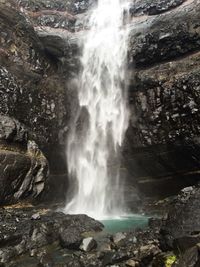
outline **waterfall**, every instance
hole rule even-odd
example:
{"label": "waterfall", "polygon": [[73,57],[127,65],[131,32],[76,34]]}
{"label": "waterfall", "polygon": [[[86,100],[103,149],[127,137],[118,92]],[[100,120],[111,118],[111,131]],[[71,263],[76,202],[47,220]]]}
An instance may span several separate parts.
{"label": "waterfall", "polygon": [[82,64],[82,71],[79,80],[78,94],[79,108],[68,138],[67,149],[68,169],[72,184],[74,184],[72,198],[66,205],[65,212],[75,214],[84,213],[95,218],[103,218],[109,215],[116,215],[120,216],[124,211],[123,190],[123,184],[120,178],[119,172],[120,162],[120,150],[128,124],[128,110],[126,104],[126,89],[124,84],[126,67],[127,47],[127,31],[123,21],[124,14],[123,1],[117,0],[99,0],[96,8],[92,11],[89,21],[89,29],[85,37],[83,48],[83,52],[81,60]]}

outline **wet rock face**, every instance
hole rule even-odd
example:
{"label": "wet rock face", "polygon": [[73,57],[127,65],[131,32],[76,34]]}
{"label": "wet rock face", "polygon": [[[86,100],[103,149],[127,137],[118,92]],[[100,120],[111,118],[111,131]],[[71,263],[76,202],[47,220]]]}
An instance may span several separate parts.
{"label": "wet rock face", "polygon": [[133,4],[131,5],[130,12],[132,16],[149,15],[156,15],[170,10],[182,4],[186,0],[158,0],[160,1],[154,0],[148,0],[144,1],[140,0],[133,1]]}
{"label": "wet rock face", "polygon": [[12,203],[19,200],[28,198],[37,199],[43,192],[47,187],[48,167],[48,163],[45,157],[38,147],[34,141],[28,140],[28,132],[24,125],[21,124],[16,120],[4,115],[0,115],[0,185],[1,188],[0,193],[0,204],[8,203]]}
{"label": "wet rock face", "polygon": [[27,9],[27,10],[36,11],[44,9],[60,11],[66,11],[70,12],[74,14],[85,12],[91,5],[96,0],[74,0],[76,1],[70,0],[66,1],[58,0],[53,1],[39,0],[34,1],[30,0],[18,0],[18,4],[23,7]]}
{"label": "wet rock face", "polygon": [[[62,77],[58,77],[55,73],[57,66],[45,54],[43,46],[35,32],[30,22],[27,17],[19,11],[18,7],[8,7],[5,3],[0,3],[1,10],[0,14],[1,26],[1,43],[0,60],[1,64],[0,75],[0,100],[2,104],[0,108],[1,113],[16,117],[30,128],[33,136],[35,135],[35,140],[40,144],[49,143],[51,138],[58,141],[58,129],[64,128],[64,122],[67,112],[63,104],[65,101],[65,82],[62,81]],[[50,131],[49,127],[56,127],[56,131],[52,132],[53,128]],[[49,137],[49,132],[53,134]]]}
{"label": "wet rock face", "polygon": [[[24,13],[22,8],[17,3],[10,0],[10,1],[0,1],[0,66],[0,113],[15,118],[24,124],[29,132],[29,139],[33,140],[38,144],[45,154],[50,162],[52,175],[62,175],[62,182],[59,183],[62,188],[66,188],[66,171],[64,149],[63,145],[66,134],[66,125],[69,118],[69,113],[67,109],[68,104],[67,93],[67,73],[63,74],[62,68],[58,68],[58,60],[48,54],[35,31],[29,17]],[[60,167],[58,168],[55,162],[55,158],[59,160]],[[24,159],[30,163],[30,159]],[[59,190],[58,196],[61,195]],[[35,166],[34,168],[40,168]]]}
{"label": "wet rock face", "polygon": [[[153,195],[167,195],[175,193],[180,189],[184,187],[198,182],[199,146],[199,115],[198,111],[200,78],[199,73],[200,60],[199,53],[200,46],[199,39],[199,2],[194,0],[180,3],[174,8],[165,11],[163,14],[138,18],[133,18],[131,26],[128,60],[129,58],[129,69],[128,80],[130,107],[131,111],[130,121],[130,125],[127,133],[124,152],[124,161],[132,178],[138,185],[141,191],[149,196]],[[167,1],[162,1],[166,7],[167,9]]]}
{"label": "wet rock face", "polygon": [[137,133],[139,137],[139,142],[138,146],[159,144],[174,143],[177,141],[181,141],[198,140],[199,130],[199,116],[198,109],[200,82],[199,67],[200,55],[198,52],[189,57],[172,62],[161,64],[149,69],[137,71],[132,85],[130,91],[130,97],[134,107],[134,113],[131,125]]}
{"label": "wet rock face", "polygon": [[132,29],[130,34],[129,65],[132,61],[136,66],[145,66],[154,64],[162,61],[176,58],[199,49],[200,45],[199,23],[200,5],[197,1],[193,1],[190,5],[182,6],[165,14],[155,17],[149,18],[143,21],[141,21],[132,25]]}
{"label": "wet rock face", "polygon": [[60,0],[52,1],[47,1],[39,0],[35,1],[25,0],[21,0],[23,1],[18,1],[19,5],[25,9],[27,14],[31,19],[35,26],[49,27],[68,30],[74,32],[75,30],[83,28],[83,25],[81,21],[84,17],[84,13],[94,4],[96,3],[96,0],[88,0],[64,1]]}

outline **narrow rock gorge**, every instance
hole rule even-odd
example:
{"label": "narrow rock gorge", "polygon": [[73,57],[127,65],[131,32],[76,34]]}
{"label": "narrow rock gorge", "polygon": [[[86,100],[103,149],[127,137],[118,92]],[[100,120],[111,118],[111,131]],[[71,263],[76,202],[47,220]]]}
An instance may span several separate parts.
{"label": "narrow rock gorge", "polygon": [[[124,9],[124,24],[128,29],[127,67],[124,84],[128,92],[127,98],[130,120],[121,151],[121,161],[112,165],[112,169],[120,168],[120,179],[124,182],[125,202],[132,213],[143,213],[150,217],[148,227],[119,234],[104,233],[102,224],[84,215],[66,215],[60,211],[70,193],[68,170],[66,155],[66,143],[77,108],[79,87],[78,78],[82,68],[80,60],[83,50],[84,35],[91,29],[88,19],[92,10],[98,4],[98,0],[0,0],[0,205],[0,266],[6,267],[37,266],[45,267],[50,266],[109,266],[196,267],[200,266],[199,234],[200,230],[199,219],[200,143],[200,117],[199,113],[200,89],[200,0],[128,0],[128,8]],[[81,128],[86,115],[83,111],[77,123],[77,129]]]}

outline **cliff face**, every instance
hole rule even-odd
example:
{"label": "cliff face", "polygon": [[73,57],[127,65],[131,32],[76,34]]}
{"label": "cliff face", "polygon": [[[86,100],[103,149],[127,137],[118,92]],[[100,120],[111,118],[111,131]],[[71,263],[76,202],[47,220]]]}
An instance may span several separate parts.
{"label": "cliff face", "polygon": [[[60,134],[60,128],[64,132],[68,116],[66,106],[66,79],[59,73],[56,61],[46,54],[43,45],[40,41],[28,17],[22,11],[19,5],[14,1],[0,1],[0,86],[0,113],[16,119],[25,125],[28,133],[28,139],[36,142],[45,153],[50,163],[51,174],[57,171],[57,164],[51,164],[52,152],[58,160],[62,161],[63,156],[58,147],[63,138]],[[11,140],[9,143],[9,150],[15,150],[16,140]],[[11,179],[12,174],[7,173],[2,175],[2,180]],[[10,164],[9,159],[5,159],[3,168]],[[2,142],[6,141],[4,137],[0,137]],[[66,173],[66,169],[64,166],[62,171]],[[0,154],[5,152],[0,150]],[[23,166],[19,165],[18,169]]]}
{"label": "cliff face", "polygon": [[185,1],[180,5],[175,5],[176,1],[174,1],[174,8],[167,11],[160,15],[147,16],[139,18],[134,18],[131,27],[129,51],[129,97],[131,104],[131,123],[127,135],[127,145],[125,149],[125,162],[128,163],[128,168],[139,183],[139,187],[147,194],[169,194],[174,193],[183,186],[197,182],[199,178],[199,100],[200,78],[199,74],[200,62],[200,56],[199,52],[200,44],[200,23],[199,25],[200,3],[197,1]]}
{"label": "cliff face", "polygon": [[[126,83],[129,91],[129,97],[131,116],[124,147],[122,163],[128,183],[133,187],[137,184],[142,192],[148,195],[162,194],[167,195],[172,194],[182,187],[197,182],[199,178],[199,112],[198,108],[200,84],[200,3],[196,0],[175,0],[143,1],[137,0],[132,3],[129,11],[130,15],[128,22],[130,30],[130,35],[128,47],[128,66]],[[87,10],[97,1],[64,1],[60,0],[52,1],[41,0],[33,1],[29,0],[7,1],[1,0],[0,5],[0,60],[1,64],[0,73],[0,113],[5,114],[18,120],[27,127],[30,140],[36,140],[50,162],[50,174],[49,185],[55,192],[55,196],[63,196],[66,187],[65,140],[70,118],[76,106],[76,75],[80,66],[79,58],[81,51],[82,36],[87,28]]]}

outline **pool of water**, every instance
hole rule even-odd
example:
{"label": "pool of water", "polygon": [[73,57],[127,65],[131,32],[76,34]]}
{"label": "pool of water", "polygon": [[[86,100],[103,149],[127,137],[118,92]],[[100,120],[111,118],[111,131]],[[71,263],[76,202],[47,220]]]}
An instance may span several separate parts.
{"label": "pool of water", "polygon": [[149,217],[142,215],[133,215],[129,216],[125,216],[118,218],[110,218],[102,220],[101,221],[104,225],[105,226],[104,231],[109,233],[113,233],[127,231],[133,230],[137,228],[143,228],[147,226]]}

